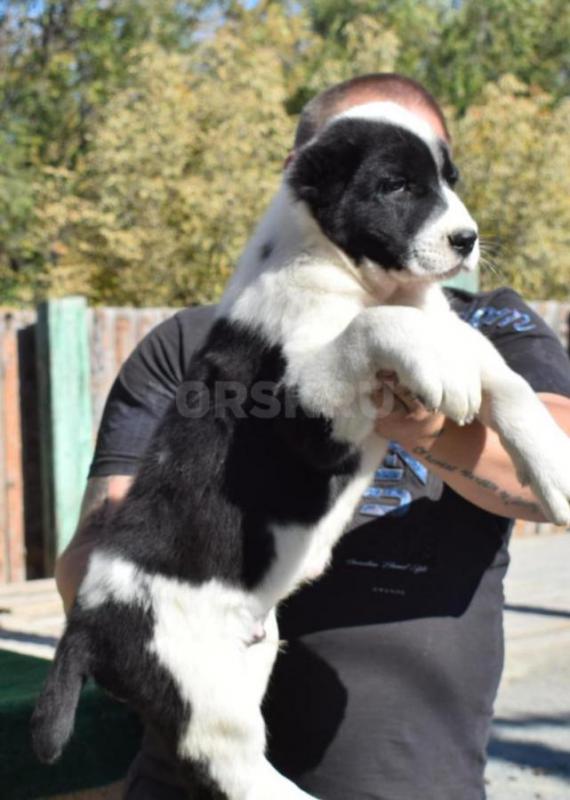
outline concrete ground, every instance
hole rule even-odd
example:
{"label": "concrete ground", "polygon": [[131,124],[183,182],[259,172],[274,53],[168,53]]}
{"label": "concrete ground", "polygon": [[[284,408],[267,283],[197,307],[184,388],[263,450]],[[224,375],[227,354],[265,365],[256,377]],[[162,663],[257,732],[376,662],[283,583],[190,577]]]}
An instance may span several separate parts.
{"label": "concrete ground", "polygon": [[[496,716],[489,752],[490,757],[487,773],[488,800],[570,800],[570,534],[557,534],[514,539],[511,549],[512,559],[506,586],[505,632],[506,636],[506,661],[504,677],[496,705]],[[51,656],[63,623],[61,608],[52,580],[0,587],[0,647],[47,658]],[[81,800],[118,800],[121,790],[116,786],[81,796]]]}
{"label": "concrete ground", "polygon": [[545,537],[514,539],[511,549],[512,561],[506,584],[506,609],[505,614],[506,658],[505,671],[495,710],[495,721],[489,751],[490,758],[487,770],[488,800],[570,800],[570,534],[559,534]]}

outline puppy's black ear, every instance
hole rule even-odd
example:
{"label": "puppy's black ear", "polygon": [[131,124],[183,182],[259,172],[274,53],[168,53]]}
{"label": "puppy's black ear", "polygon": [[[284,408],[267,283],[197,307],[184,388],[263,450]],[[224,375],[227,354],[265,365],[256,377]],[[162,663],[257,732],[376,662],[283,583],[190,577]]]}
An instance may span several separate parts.
{"label": "puppy's black ear", "polygon": [[350,136],[344,137],[333,129],[301,149],[295,157],[289,169],[288,182],[297,198],[306,202],[311,206],[318,202],[333,201],[344,189],[348,181],[357,168],[361,150]]}

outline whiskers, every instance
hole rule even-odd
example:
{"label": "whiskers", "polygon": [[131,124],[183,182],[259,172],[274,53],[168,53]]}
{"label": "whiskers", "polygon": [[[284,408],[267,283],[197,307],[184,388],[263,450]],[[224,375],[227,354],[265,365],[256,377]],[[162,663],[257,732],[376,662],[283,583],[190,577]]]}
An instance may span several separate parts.
{"label": "whiskers", "polygon": [[483,269],[491,272],[497,277],[501,279],[506,279],[505,273],[495,260],[500,254],[502,246],[500,242],[496,237],[486,236],[480,236],[479,240],[480,252],[479,264]]}

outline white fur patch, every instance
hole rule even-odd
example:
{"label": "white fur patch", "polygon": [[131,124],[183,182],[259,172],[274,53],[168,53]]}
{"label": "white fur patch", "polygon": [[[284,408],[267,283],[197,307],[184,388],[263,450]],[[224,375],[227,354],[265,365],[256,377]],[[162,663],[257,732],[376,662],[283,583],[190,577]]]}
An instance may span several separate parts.
{"label": "white fur patch", "polygon": [[442,183],[441,193],[446,205],[445,211],[430,218],[415,236],[412,248],[412,256],[408,265],[409,272],[419,277],[426,276],[443,278],[452,272],[461,270],[470,271],[475,268],[479,259],[479,245],[476,241],[474,248],[466,258],[457,253],[450,244],[449,237],[459,230],[470,230],[477,234],[479,228],[456,193]]}
{"label": "white fur patch", "polygon": [[91,609],[109,600],[119,603],[143,605],[148,604],[147,583],[145,576],[133,563],[126,560],[121,557],[102,550],[94,550],[89,560],[87,572],[79,590],[78,599],[82,608]]}
{"label": "white fur patch", "polygon": [[441,140],[431,125],[421,117],[395,102],[387,101],[373,101],[354,106],[331,118],[329,125],[340,119],[357,119],[368,120],[390,124],[403,128],[419,137],[429,148],[437,165],[441,166],[442,158],[439,145]]}
{"label": "white fur patch", "polygon": [[[212,777],[232,800],[312,800],[308,796],[270,766],[264,757],[265,733],[260,706],[278,647],[278,633],[273,610],[265,612],[255,594],[236,589],[214,579],[198,587],[169,578],[144,572],[128,561],[109,552],[94,551],[79,596],[80,607],[92,609],[108,600],[129,605],[142,604],[151,608],[155,621],[154,634],[148,648],[173,678],[182,697],[191,707],[190,719],[179,743],[179,756],[205,761]],[[249,645],[262,625],[266,635],[260,643]]]}

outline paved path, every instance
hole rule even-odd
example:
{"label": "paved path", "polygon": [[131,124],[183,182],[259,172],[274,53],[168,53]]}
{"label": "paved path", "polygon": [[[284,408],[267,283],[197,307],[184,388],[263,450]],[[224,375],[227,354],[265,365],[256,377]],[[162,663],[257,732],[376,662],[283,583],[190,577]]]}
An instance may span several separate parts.
{"label": "paved path", "polygon": [[507,645],[505,671],[495,710],[495,719],[487,775],[489,800],[570,800],[570,535],[560,534],[551,536],[515,540],[511,549],[512,559],[506,586],[505,632]]}
{"label": "paved path", "polygon": [[62,605],[52,579],[45,579],[0,586],[0,648],[23,654],[46,658],[51,658],[64,624]]}
{"label": "paved path", "polygon": [[[488,800],[570,800],[570,535],[557,535],[515,539],[512,546],[512,563],[507,580],[505,626],[507,644],[505,672],[496,707],[496,717],[490,749],[490,760],[487,772]],[[35,581],[24,585],[0,587],[0,647],[49,658],[63,623],[60,604],[51,581]]]}

